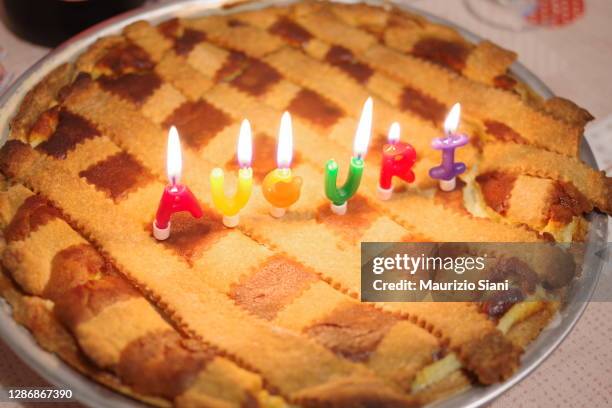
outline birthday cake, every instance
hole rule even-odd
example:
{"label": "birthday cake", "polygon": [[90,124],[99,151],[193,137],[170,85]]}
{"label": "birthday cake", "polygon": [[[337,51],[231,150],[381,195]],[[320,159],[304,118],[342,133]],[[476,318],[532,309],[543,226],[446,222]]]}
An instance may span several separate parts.
{"label": "birthday cake", "polygon": [[[74,61],[59,66],[29,92],[12,121],[9,139],[0,152],[0,169],[5,177],[0,195],[0,221],[3,232],[1,294],[11,305],[15,320],[29,329],[40,344],[92,379],[135,398],[156,406],[415,406],[448,397],[475,384],[487,385],[504,381],[518,369],[523,351],[563,306],[556,300],[524,301],[528,293],[490,303],[399,302],[372,304],[360,302],[360,242],[563,242],[584,240],[589,227],[585,215],[594,210],[611,211],[611,181],[582,162],[577,155],[588,113],[565,98],[540,98],[508,70],[516,55],[485,40],[474,45],[449,28],[392,7],[306,2],[283,7],[235,11],[192,19],[174,19],[154,25],[142,20],[128,26],[119,34],[99,39]],[[292,114],[293,152],[290,173],[301,181],[290,194],[283,217],[270,216],[275,189],[261,189],[276,166],[276,135],[284,110]],[[179,182],[191,192],[193,211],[169,211],[169,223],[160,220],[160,195],[168,189],[166,156],[170,126],[176,126],[183,158]],[[244,118],[251,122],[253,140],[249,195],[239,203],[239,220],[233,229],[224,226],[223,218],[236,215],[237,199],[228,204],[210,194],[221,169],[226,177],[216,191],[231,197],[244,163],[236,160],[236,141]],[[389,126],[398,121],[401,142],[410,144],[409,174],[392,178],[392,194],[380,199],[380,175]],[[429,173],[440,164],[441,151],[432,148],[432,140],[442,137],[445,117],[457,101],[463,109],[458,130],[470,141],[457,149],[453,172]],[[353,142],[365,101],[369,98],[373,117],[369,147],[354,158]],[[323,188],[330,171],[339,170],[338,185],[346,176],[348,167],[363,170],[361,180],[335,192],[336,183]],[[457,176],[455,187],[446,192],[438,188],[439,180]],[[170,234],[156,238],[153,230],[167,227]],[[347,203],[344,215],[336,208]]]}

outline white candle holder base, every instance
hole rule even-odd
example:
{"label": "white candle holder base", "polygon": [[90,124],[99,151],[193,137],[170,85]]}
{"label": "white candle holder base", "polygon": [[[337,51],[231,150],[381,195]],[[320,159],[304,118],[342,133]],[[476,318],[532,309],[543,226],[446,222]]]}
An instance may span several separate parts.
{"label": "white candle holder base", "polygon": [[223,216],[223,223],[226,227],[230,228],[234,228],[235,227],[239,224],[239,214],[235,214],[237,215],[229,216]]}
{"label": "white candle holder base", "polygon": [[448,180],[440,180],[439,183],[440,188],[442,191],[449,192],[454,190],[456,186],[456,179],[454,176],[452,179]]}
{"label": "white candle holder base", "polygon": [[377,197],[381,200],[385,201],[389,200],[392,196],[393,192],[393,187],[386,189],[383,188],[379,185],[377,188]]}
{"label": "white candle holder base", "polygon": [[153,225],[153,234],[156,239],[160,241],[166,240],[169,236],[170,234],[170,228],[171,224],[169,221],[166,228],[159,228],[154,220]]}
{"label": "white candle holder base", "polygon": [[331,209],[334,214],[339,215],[345,215],[347,210],[347,202],[344,203],[340,205],[336,205],[333,203],[331,203]]}
{"label": "white candle holder base", "polygon": [[284,208],[272,207],[270,210],[270,215],[275,218],[280,218],[284,216],[286,212],[286,209]]}

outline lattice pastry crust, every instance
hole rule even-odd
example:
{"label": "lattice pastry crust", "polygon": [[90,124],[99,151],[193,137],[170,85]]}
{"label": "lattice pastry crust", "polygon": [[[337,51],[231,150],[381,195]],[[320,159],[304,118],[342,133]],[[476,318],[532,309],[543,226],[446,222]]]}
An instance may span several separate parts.
{"label": "lattice pastry crust", "polygon": [[[10,139],[0,151],[0,169],[7,179],[0,194],[0,222],[3,232],[1,294],[13,305],[15,318],[31,330],[41,345],[94,379],[127,394],[158,406],[415,406],[451,395],[475,383],[489,384],[505,380],[517,369],[522,350],[545,326],[561,305],[552,301],[517,303],[500,315],[487,315],[480,305],[468,303],[396,303],[369,305],[358,302],[360,241],[466,241],[529,242],[583,239],[588,225],[583,215],[595,209],[610,212],[610,181],[577,159],[579,142],[590,115],[564,98],[541,99],[507,71],[517,56],[487,41],[472,45],[453,30],[399,10],[362,5],[304,2],[292,6],[165,22],[156,26],[140,20],[117,35],[100,39],[75,61],[58,67],[28,94],[12,122]],[[374,135],[362,186],[344,218],[332,215],[322,191],[323,165],[328,158],[348,158],[360,105],[370,94],[375,100]],[[249,117],[255,130],[254,195],[242,213],[239,229],[225,230],[210,201],[208,174],[217,165],[235,171],[234,143],[242,117]],[[183,214],[174,215],[172,238],[161,243],[151,237],[150,225],[164,184],[166,136],[169,125],[177,125],[183,142],[185,181],[201,201],[205,215],[197,221]],[[294,115],[295,172],[303,178],[302,198],[282,220],[272,220],[258,184],[274,166],[275,132],[284,109]],[[465,108],[462,128],[474,142],[457,152],[470,168],[455,192],[440,193],[426,171],[440,159],[429,143],[441,133],[440,125],[449,106],[459,100]],[[375,196],[380,149],[390,122],[398,120],[419,155],[414,186],[397,185],[393,200],[381,204]]]}

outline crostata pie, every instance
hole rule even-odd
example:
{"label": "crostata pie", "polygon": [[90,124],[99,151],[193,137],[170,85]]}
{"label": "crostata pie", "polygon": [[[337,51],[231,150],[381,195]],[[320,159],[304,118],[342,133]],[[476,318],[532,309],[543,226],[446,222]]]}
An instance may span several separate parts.
{"label": "crostata pie", "polygon": [[[15,319],[29,329],[40,344],[92,379],[149,404],[162,407],[417,406],[447,397],[476,384],[487,385],[505,381],[518,369],[523,351],[563,306],[557,299],[530,300],[530,291],[494,302],[422,302],[360,303],[360,243],[368,241],[403,242],[564,242],[584,240],[589,227],[587,213],[612,211],[611,181],[577,157],[585,124],[593,118],[588,112],[563,98],[542,99],[509,71],[517,55],[486,40],[474,45],[452,29],[391,6],[306,1],[272,8],[238,7],[198,18],[173,19],[154,25],[144,20],[132,24],[116,35],[100,38],[75,60],[58,66],[27,94],[11,122],[9,139],[0,150],[0,169],[4,177],[0,197],[0,225],[3,232],[1,294],[12,306]],[[250,119],[254,132],[254,192],[237,228],[225,228],[211,201],[208,175],[214,167],[225,168],[230,184],[236,173],[235,141],[242,118]],[[363,182],[344,217],[332,213],[322,187],[325,161],[350,157],[353,137],[362,104],[369,95],[374,99],[373,131]],[[198,220],[183,212],[173,215],[171,238],[157,242],[150,227],[164,186],[167,131],[174,124],[180,133],[185,164],[183,178],[200,202],[204,215]],[[303,179],[302,197],[282,219],[271,218],[259,185],[267,172],[275,168],[276,132],[283,111],[293,114],[295,153],[293,171]],[[461,131],[470,135],[470,143],[456,153],[467,166],[454,191],[442,192],[426,172],[439,163],[439,152],[431,149],[431,139],[440,136],[445,115],[455,102],[463,104]],[[390,124],[396,120],[418,155],[414,184],[397,182],[392,200],[378,201],[376,190],[381,151]],[[535,286],[546,284],[547,275],[534,273]]]}

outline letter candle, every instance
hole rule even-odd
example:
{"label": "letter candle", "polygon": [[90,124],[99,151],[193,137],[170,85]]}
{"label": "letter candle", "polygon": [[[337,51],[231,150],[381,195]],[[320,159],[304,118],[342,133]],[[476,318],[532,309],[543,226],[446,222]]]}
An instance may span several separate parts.
{"label": "letter candle", "polygon": [[278,218],[282,217],[285,213],[287,208],[293,204],[299,199],[302,182],[301,177],[294,177],[290,168],[292,159],[293,149],[293,141],[291,115],[287,112],[283,113],[281,120],[278,139],[277,154],[277,168],[268,173],[263,180],[262,191],[265,198],[272,206],[270,213],[273,217]]}
{"label": "letter candle", "polygon": [[223,222],[226,227],[232,228],[238,225],[239,221],[239,212],[247,203],[250,197],[252,189],[252,170],[251,166],[252,154],[252,141],[251,130],[249,121],[245,119],[241,125],[238,141],[237,155],[240,168],[238,174],[238,183],[236,192],[233,196],[229,197],[225,194],[224,173],[221,168],[214,168],[211,173],[210,178],[212,199],[215,206],[223,215]]}
{"label": "letter candle", "polygon": [[170,219],[172,214],[176,212],[185,211],[190,212],[193,217],[198,218],[202,217],[202,211],[195,197],[188,187],[179,183],[182,170],[182,162],[180,142],[178,132],[176,128],[172,126],[169,131],[167,149],[167,174],[169,181],[169,185],[165,187],[160,202],[153,225],[153,235],[158,240],[164,240],[168,238],[170,234]]}
{"label": "letter candle", "polygon": [[359,187],[364,167],[364,158],[367,151],[372,125],[373,103],[370,97],[365,102],[355,135],[353,150],[353,157],[351,158],[348,177],[342,187],[337,187],[338,166],[335,160],[332,159],[327,162],[325,172],[325,192],[327,197],[331,202],[331,211],[338,215],[345,215],[347,208],[347,201],[355,194]]}
{"label": "letter candle", "polygon": [[466,164],[462,162],[455,162],[454,157],[455,149],[468,143],[468,136],[464,134],[460,134],[456,133],[457,128],[460,120],[461,108],[460,104],[456,103],[452,108],[445,120],[444,124],[444,128],[446,136],[442,138],[436,138],[432,140],[432,148],[442,151],[442,165],[431,168],[429,172],[430,177],[439,180],[441,190],[446,191],[453,191],[456,185],[456,177],[466,171]]}
{"label": "letter candle", "polygon": [[394,121],[389,130],[388,139],[388,143],[383,146],[383,152],[381,169],[378,188],[377,189],[378,197],[382,200],[387,200],[391,198],[393,191],[392,178],[396,176],[409,183],[413,182],[415,178],[412,168],[416,160],[416,153],[413,147],[409,144],[400,142],[400,124]]}

